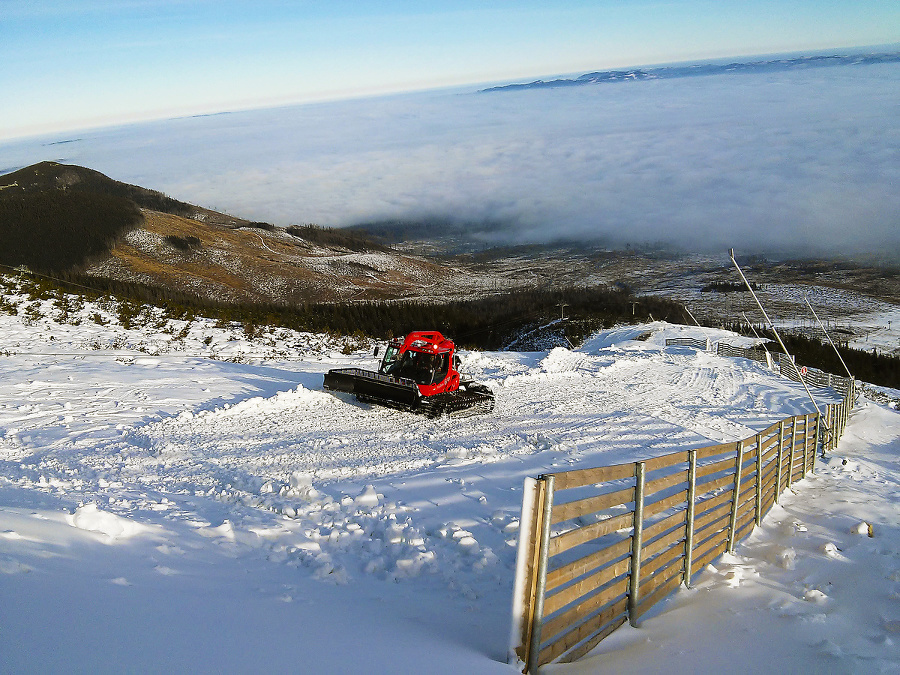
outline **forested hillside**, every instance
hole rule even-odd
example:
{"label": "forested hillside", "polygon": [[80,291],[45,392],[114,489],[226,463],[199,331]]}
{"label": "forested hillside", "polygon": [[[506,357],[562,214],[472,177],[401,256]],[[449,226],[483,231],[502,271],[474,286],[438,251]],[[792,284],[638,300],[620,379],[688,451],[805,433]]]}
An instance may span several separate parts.
{"label": "forested hillside", "polygon": [[0,177],[0,263],[9,266],[25,265],[31,269],[48,272],[59,272],[83,265],[94,257],[108,253],[115,241],[125,232],[142,221],[140,207],[176,214],[190,213],[191,206],[155,191],[115,181],[93,170],[50,162],[43,162]]}

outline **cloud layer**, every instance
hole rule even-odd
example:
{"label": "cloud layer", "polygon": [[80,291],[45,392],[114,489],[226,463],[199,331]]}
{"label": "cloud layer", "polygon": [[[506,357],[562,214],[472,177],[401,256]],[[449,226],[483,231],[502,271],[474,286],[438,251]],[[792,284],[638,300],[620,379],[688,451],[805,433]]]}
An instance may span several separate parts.
{"label": "cloud layer", "polygon": [[283,224],[312,222],[335,227],[379,219],[441,217],[462,222],[504,222],[510,227],[501,236],[512,241],[537,241],[566,236],[597,238],[617,243],[666,242],[701,250],[781,251],[796,254],[873,253],[900,258],[900,64],[888,64],[820,70],[636,82],[565,89],[476,93],[470,90],[426,93],[173,120],[83,133],[73,142],[49,146],[47,138],[0,145],[3,169],[49,159],[85,165],[122,180],[165,191],[175,197],[251,218]]}

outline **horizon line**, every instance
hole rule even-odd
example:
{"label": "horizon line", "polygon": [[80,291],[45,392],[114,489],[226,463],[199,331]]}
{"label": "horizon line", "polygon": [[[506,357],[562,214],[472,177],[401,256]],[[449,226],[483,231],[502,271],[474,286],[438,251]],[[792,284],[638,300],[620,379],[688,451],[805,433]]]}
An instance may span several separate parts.
{"label": "horizon line", "polygon": [[[594,72],[666,67],[691,64],[707,64],[734,59],[759,59],[777,57],[847,53],[869,50],[892,50],[884,53],[900,52],[900,42],[881,44],[838,47],[780,52],[735,54],[664,62],[637,64],[624,66],[612,65],[553,74],[548,73],[518,78],[506,78],[499,80],[456,82],[451,84],[388,88],[381,91],[367,93],[363,90],[341,95],[338,90],[280,101],[276,98],[264,101],[258,100],[249,104],[199,109],[193,112],[158,114],[151,112],[145,117],[138,114],[136,118],[65,126],[37,132],[14,132],[8,136],[0,135],[0,144],[33,140],[63,134],[77,134],[153,123],[285,108],[349,101],[358,101],[410,94],[445,91],[467,88],[512,86],[552,78],[572,77]],[[43,144],[48,145],[79,141],[83,139],[62,139]]]}

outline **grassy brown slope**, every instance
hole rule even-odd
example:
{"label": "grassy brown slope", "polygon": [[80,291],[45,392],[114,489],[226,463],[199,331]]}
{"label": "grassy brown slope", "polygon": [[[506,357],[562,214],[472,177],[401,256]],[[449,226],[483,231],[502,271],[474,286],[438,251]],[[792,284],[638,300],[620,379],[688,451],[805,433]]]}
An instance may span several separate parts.
{"label": "grassy brown slope", "polygon": [[[113,247],[109,258],[88,268],[87,274],[123,281],[133,281],[175,289],[218,301],[293,304],[305,302],[406,297],[423,286],[432,285],[444,274],[443,268],[423,260],[388,252],[359,253],[344,249],[324,248],[277,229],[236,228],[153,211],[143,211],[143,223],[124,237]],[[200,242],[191,248],[180,248],[170,238]]]}
{"label": "grassy brown slope", "polygon": [[0,177],[0,263],[12,267],[24,264],[37,272],[80,274],[167,288],[219,302],[290,304],[314,301],[359,300],[409,297],[447,277],[444,270],[424,260],[398,254],[360,235],[312,226],[294,226],[285,231],[266,223],[255,223],[178,201],[156,191],[115,181],[101,173],[77,166],[43,162]]}

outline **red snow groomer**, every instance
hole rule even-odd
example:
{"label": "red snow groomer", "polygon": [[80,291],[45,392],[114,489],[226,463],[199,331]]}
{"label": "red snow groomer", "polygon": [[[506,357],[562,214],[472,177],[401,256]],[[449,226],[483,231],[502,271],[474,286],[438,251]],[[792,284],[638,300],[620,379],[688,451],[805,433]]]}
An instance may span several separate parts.
{"label": "red snow groomer", "polygon": [[437,417],[446,414],[456,416],[470,415],[492,412],[494,405],[494,394],[488,387],[464,378],[459,372],[459,358],[455,352],[455,344],[437,331],[415,331],[402,338],[396,338],[388,344],[377,372],[354,368],[332,369],[324,376],[324,389],[352,393],[361,402],[378,404]]}

